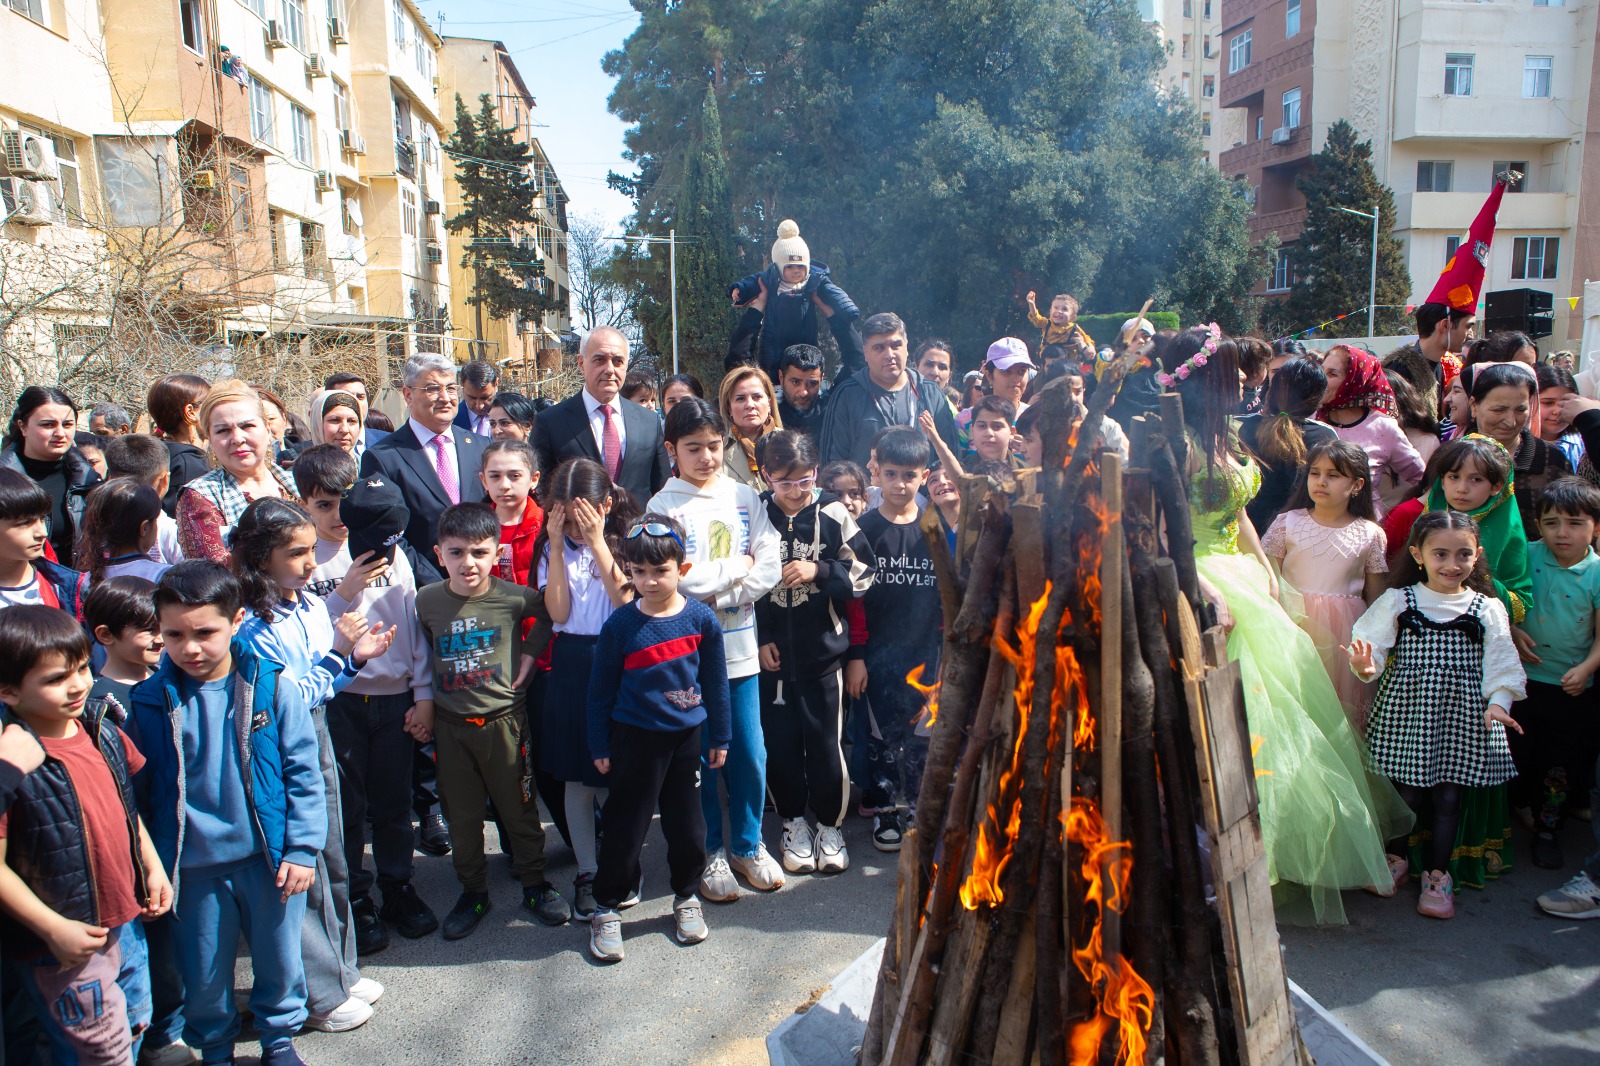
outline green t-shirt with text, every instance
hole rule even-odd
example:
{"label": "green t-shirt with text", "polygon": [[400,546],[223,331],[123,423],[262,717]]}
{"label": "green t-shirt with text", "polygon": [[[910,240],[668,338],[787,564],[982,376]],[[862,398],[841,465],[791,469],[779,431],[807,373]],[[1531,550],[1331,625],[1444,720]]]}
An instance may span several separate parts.
{"label": "green t-shirt with text", "polygon": [[533,641],[548,641],[548,627],[534,626],[528,642],[520,638],[524,619],[546,619],[542,592],[491,576],[488,590],[470,599],[454,593],[445,580],[420,589],[415,600],[418,619],[427,638],[434,678],[435,711],[459,719],[487,719],[522,710],[524,693],[512,687],[525,654],[536,654],[541,646]]}

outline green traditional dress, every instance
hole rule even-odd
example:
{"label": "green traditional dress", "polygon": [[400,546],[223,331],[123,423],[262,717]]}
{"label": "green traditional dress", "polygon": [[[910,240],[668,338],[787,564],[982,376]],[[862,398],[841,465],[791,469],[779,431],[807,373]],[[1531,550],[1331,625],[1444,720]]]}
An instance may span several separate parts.
{"label": "green traditional dress", "polygon": [[1226,640],[1229,657],[1240,664],[1259,798],[1259,810],[1278,919],[1297,924],[1345,922],[1340,890],[1390,885],[1384,842],[1409,830],[1414,818],[1390,783],[1365,769],[1363,753],[1312,639],[1291,620],[1270,590],[1268,574],[1255,557],[1239,552],[1237,515],[1260,487],[1260,471],[1248,459],[1241,468],[1218,468],[1210,478],[1204,470],[1190,480],[1197,570],[1224,598],[1235,623]]}

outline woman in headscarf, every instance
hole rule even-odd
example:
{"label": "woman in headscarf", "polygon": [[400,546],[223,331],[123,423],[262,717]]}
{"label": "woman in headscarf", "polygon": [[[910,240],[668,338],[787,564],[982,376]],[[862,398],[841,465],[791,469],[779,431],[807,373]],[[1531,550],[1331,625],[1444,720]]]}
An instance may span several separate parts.
{"label": "woman in headscarf", "polygon": [[[1395,397],[1378,359],[1367,351],[1337,344],[1328,350],[1321,366],[1329,382],[1317,418],[1332,427],[1339,437],[1357,444],[1367,453],[1372,483],[1398,485],[1402,496],[1418,483],[1424,470],[1423,460],[1398,423]],[[1381,500],[1374,500],[1380,522],[1383,515]]]}
{"label": "woman in headscarf", "polygon": [[339,390],[319,390],[312,395],[308,408],[308,424],[312,445],[333,444],[353,455],[357,442],[361,439],[362,422],[359,403],[352,394]]}
{"label": "woman in headscarf", "polygon": [[1515,498],[1528,539],[1539,540],[1537,501],[1548,483],[1574,472],[1563,451],[1534,435],[1531,425],[1537,407],[1538,384],[1532,367],[1521,362],[1471,364],[1462,370],[1461,382],[1470,398],[1471,429],[1498,442],[1513,458]]}

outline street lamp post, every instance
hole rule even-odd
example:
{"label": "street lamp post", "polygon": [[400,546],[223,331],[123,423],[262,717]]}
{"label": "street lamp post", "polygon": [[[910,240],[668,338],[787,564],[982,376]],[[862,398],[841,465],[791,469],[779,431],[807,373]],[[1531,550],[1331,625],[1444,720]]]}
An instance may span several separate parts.
{"label": "street lamp post", "polygon": [[644,244],[666,244],[669,248],[669,280],[671,291],[670,299],[673,349],[673,372],[675,376],[679,371],[679,347],[676,290],[676,238],[675,229],[669,229],[668,237],[650,236],[646,235],[610,237],[604,239],[638,242]]}
{"label": "street lamp post", "polygon": [[1381,212],[1381,205],[1375,202],[1373,212],[1369,213],[1345,207],[1338,207],[1337,210],[1364,218],[1371,218],[1373,225],[1369,284],[1368,321],[1368,339],[1374,337],[1375,295],[1378,254],[1379,223]]}

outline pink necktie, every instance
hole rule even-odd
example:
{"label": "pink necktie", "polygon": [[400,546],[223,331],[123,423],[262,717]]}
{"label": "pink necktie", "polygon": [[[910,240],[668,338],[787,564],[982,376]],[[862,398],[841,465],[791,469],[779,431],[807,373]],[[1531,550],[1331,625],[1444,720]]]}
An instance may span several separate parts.
{"label": "pink necktie", "polygon": [[432,443],[436,451],[436,472],[447,497],[453,505],[460,503],[460,494],[457,474],[453,467],[445,450],[445,446],[449,439],[445,434],[438,434],[433,438]]}
{"label": "pink necktie", "polygon": [[598,407],[604,418],[602,437],[602,449],[604,465],[610,477],[614,483],[621,472],[622,450],[619,430],[613,415],[613,408],[606,403]]}

